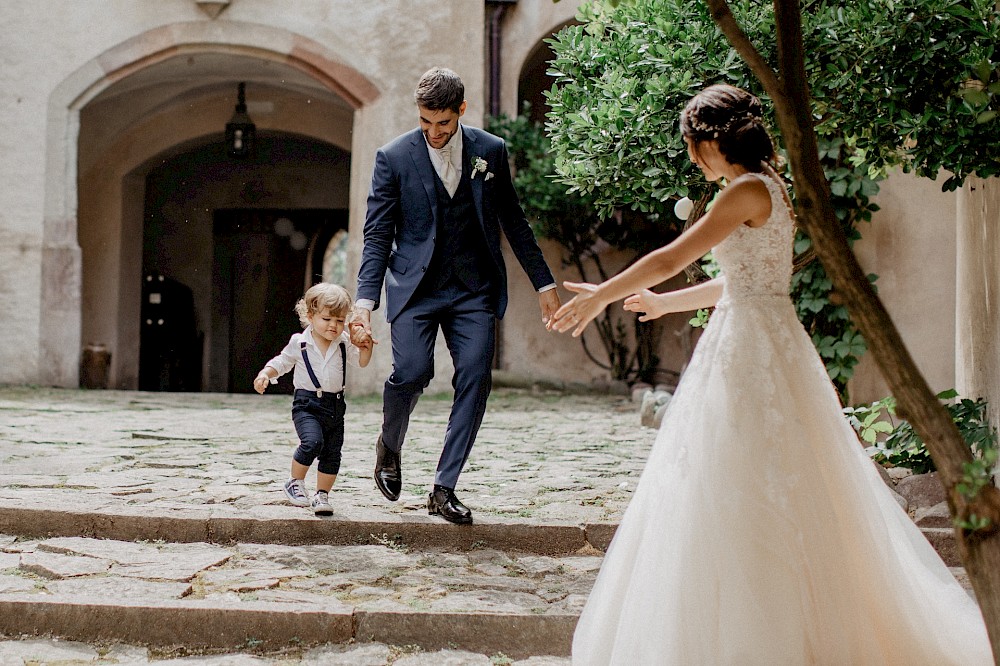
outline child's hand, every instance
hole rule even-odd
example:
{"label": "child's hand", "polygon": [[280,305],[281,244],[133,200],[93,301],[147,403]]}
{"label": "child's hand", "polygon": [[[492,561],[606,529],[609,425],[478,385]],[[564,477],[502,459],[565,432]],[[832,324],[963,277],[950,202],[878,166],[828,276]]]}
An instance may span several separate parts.
{"label": "child's hand", "polygon": [[254,380],[253,384],[254,388],[259,394],[263,394],[266,390],[267,386],[270,382],[269,376],[262,371]]}
{"label": "child's hand", "polygon": [[371,348],[376,342],[367,330],[363,322],[358,321],[350,322],[350,340],[357,348]]}
{"label": "child's hand", "polygon": [[371,335],[362,329],[353,329],[351,333],[351,343],[360,350],[365,351],[371,351],[376,343],[376,342]]}

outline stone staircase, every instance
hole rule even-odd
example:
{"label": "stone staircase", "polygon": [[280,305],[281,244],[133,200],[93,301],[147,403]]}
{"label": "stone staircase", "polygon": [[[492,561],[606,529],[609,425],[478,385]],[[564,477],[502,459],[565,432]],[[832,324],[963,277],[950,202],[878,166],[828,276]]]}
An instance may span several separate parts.
{"label": "stone staircase", "polygon": [[[567,663],[573,629],[612,535],[613,525],[582,527],[496,523],[460,528],[438,522],[384,523],[305,518],[279,521],[188,518],[56,511],[2,506],[0,510],[0,633],[10,636],[45,634],[83,643],[146,646],[155,652],[228,654],[301,652],[327,644],[405,646],[428,658],[441,650],[491,659],[500,664],[548,656],[551,664]],[[924,528],[945,555],[952,553],[946,528]]]}
{"label": "stone staircase", "polygon": [[[459,527],[425,515],[423,482],[431,478],[448,409],[447,400],[424,399],[411,427],[413,437],[404,456],[404,496],[399,503],[387,504],[372,487],[370,447],[380,418],[376,401],[352,403],[347,420],[352,433],[334,495],[335,515],[325,520],[284,504],[280,490],[292,445],[285,398],[0,389],[0,635],[0,664],[184,664],[186,655],[208,655],[197,664],[281,664],[567,666],[573,629],[652,441],[652,432],[638,425],[634,405],[619,398],[501,391],[492,401],[473,460],[464,476],[459,496],[477,513],[475,525]],[[951,528],[929,525],[923,531],[951,565],[958,565]]]}
{"label": "stone staircase", "polygon": [[271,524],[257,520],[173,518],[28,509],[0,506],[0,634],[48,633],[76,641],[111,641],[152,646],[162,650],[276,650],[330,643],[374,642],[432,650],[455,649],[519,659],[540,655],[568,656],[573,628],[600,564],[611,526],[595,527],[589,537],[586,529],[555,525],[489,524],[460,528],[439,522],[375,523],[306,518]]}

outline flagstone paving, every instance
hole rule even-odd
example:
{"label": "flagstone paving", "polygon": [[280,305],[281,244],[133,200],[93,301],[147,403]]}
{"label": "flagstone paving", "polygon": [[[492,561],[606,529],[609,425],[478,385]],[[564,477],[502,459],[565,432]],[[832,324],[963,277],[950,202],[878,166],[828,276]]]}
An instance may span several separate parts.
{"label": "flagstone paving", "polygon": [[146,666],[415,666],[570,666],[569,657],[537,656],[517,661],[500,652],[488,655],[453,649],[426,651],[415,645],[394,646],[378,643],[330,645],[306,649],[290,649],[279,652],[214,654],[184,656],[183,651],[165,652],[115,643],[93,644],[55,639],[26,638],[21,640],[0,641],[0,664],[7,666],[77,666],[91,665]]}
{"label": "flagstone paving", "polygon": [[[281,490],[297,440],[290,419],[290,398],[282,395],[182,394],[14,388],[0,388],[0,505],[42,509],[175,516],[281,519],[302,518],[304,510],[287,505]],[[651,431],[640,426],[635,405],[621,397],[502,390],[494,392],[476,445],[456,492],[474,510],[477,521],[571,524],[615,522],[628,502],[653,438]],[[426,494],[432,481],[450,404],[446,396],[424,396],[414,414],[403,454],[404,488],[399,503],[387,503],[376,490],[371,478],[375,442],[381,421],[380,401],[374,397],[348,399],[347,432],[341,473],[331,497],[336,519],[385,520],[426,516]]]}
{"label": "flagstone paving", "polygon": [[[343,468],[331,497],[336,513],[324,519],[286,503],[281,489],[296,442],[286,396],[77,391],[0,387],[0,610],[6,633],[50,632],[64,638],[0,641],[0,663],[55,663],[368,664],[565,664],[573,625],[596,575],[608,539],[632,492],[654,436],[639,424],[637,407],[623,397],[502,389],[494,393],[475,449],[456,492],[475,512],[476,525],[458,528],[426,514],[425,501],[450,408],[448,396],[424,396],[414,415],[403,456],[404,488],[400,503],[385,502],[372,482],[373,447],[382,417],[377,398],[349,399]],[[254,654],[235,651],[249,645]]]}
{"label": "flagstone paving", "polygon": [[[448,396],[426,395],[416,409],[403,453],[404,489],[399,503],[386,502],[370,478],[381,414],[377,397],[349,398],[343,466],[331,498],[335,515],[324,519],[286,503],[281,489],[296,442],[289,414],[290,398],[283,395],[185,394],[0,387],[0,635],[0,665],[135,664],[266,665],[289,664],[565,666],[573,629],[617,523],[630,498],[655,435],[641,426],[638,407],[625,397],[506,389],[494,391],[476,446],[456,493],[476,514],[473,526],[455,526],[427,515],[425,502],[451,405]],[[931,540],[944,553],[949,529]]]}

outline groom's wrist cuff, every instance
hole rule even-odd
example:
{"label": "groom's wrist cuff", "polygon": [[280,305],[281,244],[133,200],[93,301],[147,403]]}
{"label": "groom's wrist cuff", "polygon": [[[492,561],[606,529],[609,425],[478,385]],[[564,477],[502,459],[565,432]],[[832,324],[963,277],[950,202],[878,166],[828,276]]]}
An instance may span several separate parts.
{"label": "groom's wrist cuff", "polygon": [[370,311],[374,310],[375,303],[373,300],[367,299],[358,299],[355,303],[355,308],[361,308]]}
{"label": "groom's wrist cuff", "polygon": [[556,283],[550,283],[550,284],[538,289],[538,293],[542,293],[556,288]]}

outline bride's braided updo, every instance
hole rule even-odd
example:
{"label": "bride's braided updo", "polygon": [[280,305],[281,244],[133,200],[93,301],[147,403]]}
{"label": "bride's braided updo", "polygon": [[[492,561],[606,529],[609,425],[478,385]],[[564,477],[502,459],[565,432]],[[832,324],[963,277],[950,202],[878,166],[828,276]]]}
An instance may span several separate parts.
{"label": "bride's braided updo", "polygon": [[717,140],[720,153],[731,163],[741,165],[751,172],[761,172],[764,163],[773,163],[775,155],[773,143],[763,123],[761,103],[757,97],[739,88],[726,84],[715,84],[704,89],[689,101],[681,115],[680,123],[682,136],[689,138],[696,143]]}

